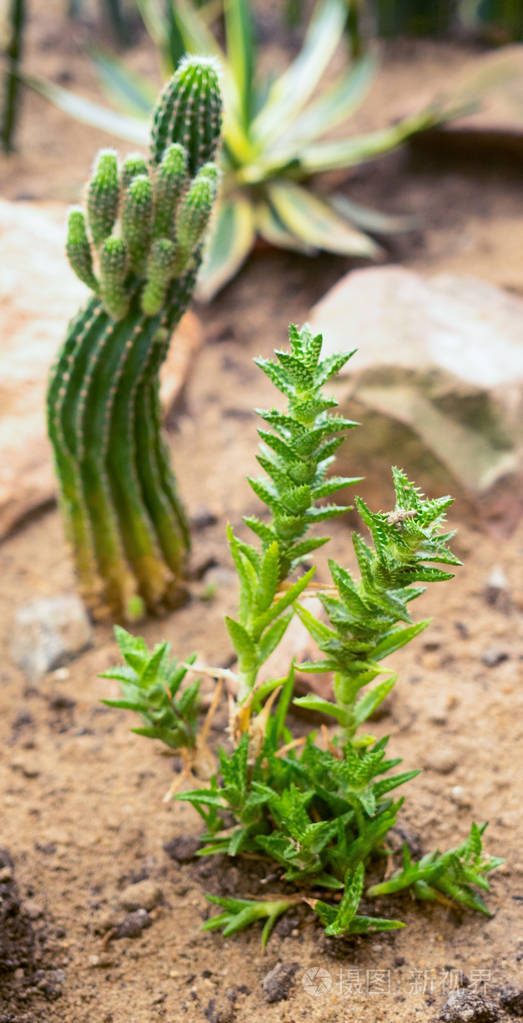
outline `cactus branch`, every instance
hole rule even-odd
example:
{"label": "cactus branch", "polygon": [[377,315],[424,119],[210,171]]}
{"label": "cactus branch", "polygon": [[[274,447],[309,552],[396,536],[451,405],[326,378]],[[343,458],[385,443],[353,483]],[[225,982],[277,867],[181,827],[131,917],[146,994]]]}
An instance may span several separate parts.
{"label": "cactus branch", "polygon": [[109,612],[122,620],[139,617],[144,610],[159,612],[180,602],[183,594],[183,573],[190,540],[187,522],[170,465],[168,449],[162,436],[158,374],[169,347],[170,339],[191,298],[201,258],[203,235],[217,191],[217,173],[212,162],[220,139],[221,101],[215,64],[200,57],[184,60],[159,99],[153,122],[149,169],[141,155],[128,156],[119,169],[116,153],[108,149],[98,156],[87,192],[87,221],[80,209],[70,212],[66,252],[73,271],[94,293],[70,324],[64,345],[51,372],[47,396],[48,428],[53,447],[64,519],[83,596],[95,615]]}

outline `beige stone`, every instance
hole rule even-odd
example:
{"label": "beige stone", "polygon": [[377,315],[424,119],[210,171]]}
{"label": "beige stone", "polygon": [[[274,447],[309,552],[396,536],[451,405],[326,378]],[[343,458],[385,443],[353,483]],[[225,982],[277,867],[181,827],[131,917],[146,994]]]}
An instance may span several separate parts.
{"label": "beige stone", "polygon": [[433,490],[459,488],[476,500],[493,491],[500,480],[520,479],[523,459],[523,300],[491,284],[473,277],[443,274],[427,279],[398,265],[357,271],[344,276],[311,311],[312,327],[324,334],[326,356],[354,348],[358,350],[334,385],[344,413],[362,422],[362,428],[352,431],[344,447],[353,474],[377,475],[376,464],[383,464],[385,477],[390,480],[389,466],[395,463]]}

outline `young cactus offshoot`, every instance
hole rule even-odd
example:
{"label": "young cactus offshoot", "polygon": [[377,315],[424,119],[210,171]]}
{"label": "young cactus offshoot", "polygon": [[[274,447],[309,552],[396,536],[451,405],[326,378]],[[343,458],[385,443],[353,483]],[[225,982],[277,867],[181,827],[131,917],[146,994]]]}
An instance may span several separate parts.
{"label": "young cactus offshoot", "polygon": [[190,300],[200,262],[204,237],[218,189],[218,177],[214,163],[221,129],[221,97],[214,62],[201,57],[184,60],[160,97],[154,115],[148,164],[141,155],[130,154],[120,167],[114,150],[99,153],[87,191],[86,215],[77,208],[69,216],[67,255],[73,271],[94,293],[70,324],[64,345],[53,368],[48,389],[48,429],[53,448],[64,519],[83,596],[94,613],[109,612],[122,620],[137,617],[146,609],[154,613],[179,602],[190,535],[162,436],[157,374],[168,350],[170,338]]}
{"label": "young cactus offshoot", "polygon": [[[201,855],[265,857],[271,877],[271,896],[264,899],[212,896],[222,912],[208,920],[204,929],[222,928],[226,937],[260,920],[264,945],[281,913],[301,902],[312,908],[329,935],[360,934],[403,927],[401,920],[368,915],[370,900],[408,890],[416,897],[488,912],[477,890],[488,890],[487,874],[501,861],[482,857],[482,829],[473,824],[468,841],[445,853],[431,852],[415,863],[405,850],[402,868],[380,882],[379,862],[404,800],[393,793],[420,773],[415,769],[392,773],[402,760],[387,757],[388,737],[378,739],[360,730],[393,687],[396,676],[381,661],[415,638],[429,622],[412,622],[408,607],[423,591],[423,583],[448,580],[451,574],[438,566],[460,565],[448,546],[453,534],[443,528],[450,497],[427,500],[399,469],[392,469],[397,503],[391,512],[372,513],[361,499],[356,502],[372,542],[354,532],[353,541],[358,568],[357,578],[334,560],[330,561],[331,586],[314,584],[314,566],[300,573],[303,562],[328,539],[309,535],[310,528],[347,510],[324,499],[358,481],[326,474],[346,432],[357,424],[331,412],[338,402],[323,393],[323,385],[350,359],[350,353],[321,360],[322,336],[290,327],[291,352],[276,351],[276,361],[256,360],[287,401],[287,409],[259,411],[264,423],[258,460],[266,476],[248,481],[270,514],[243,520],[258,542],[251,545],[229,530],[229,541],[240,585],[238,614],[225,620],[237,657],[237,671],[220,672],[235,691],[230,714],[230,745],[220,751],[211,784],[176,796],[193,804],[204,822]],[[298,615],[318,647],[318,659],[298,666],[300,671],[331,673],[333,699],[311,695],[295,699],[294,704],[324,713],[337,729],[296,739],[289,729],[288,711],[293,699],[294,664],[284,678],[268,678],[259,671],[281,640],[294,614]],[[145,723],[142,734],[164,739],[188,734],[187,749],[195,748],[193,690],[189,686],[186,727],[181,727],[183,696],[171,705],[160,647],[143,659],[149,690],[135,683],[129,691],[127,669],[122,677],[125,701],[112,704],[138,710]],[[315,593],[324,607],[316,618],[299,598]],[[125,658],[128,654],[130,639],[117,636]]]}

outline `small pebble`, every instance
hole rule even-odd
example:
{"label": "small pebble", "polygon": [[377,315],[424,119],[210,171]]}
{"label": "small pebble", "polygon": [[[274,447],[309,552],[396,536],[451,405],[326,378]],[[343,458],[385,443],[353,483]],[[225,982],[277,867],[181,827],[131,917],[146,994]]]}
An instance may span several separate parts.
{"label": "small pebble", "polygon": [[117,927],[119,922],[118,914],[113,910],[107,910],[99,915],[94,922],[93,927],[94,932],[98,934],[103,934]]}
{"label": "small pebble", "polygon": [[467,625],[462,622],[458,621],[454,623],[456,630],[462,639],[467,639],[469,635],[469,629]]}
{"label": "small pebble", "polygon": [[508,581],[504,572],[500,566],[494,566],[488,576],[485,583],[484,594],[486,603],[497,608],[504,613],[508,613],[511,609],[512,601]]}
{"label": "small pebble", "polygon": [[35,920],[43,916],[44,911],[42,906],[38,903],[31,899],[27,899],[23,904],[22,908],[25,915],[31,920]]}
{"label": "small pebble", "polygon": [[139,936],[143,930],[151,926],[151,921],[148,912],[144,909],[138,909],[128,913],[118,927],[116,934],[116,938],[134,938]]}
{"label": "small pebble", "polygon": [[140,909],[151,910],[161,901],[162,893],[160,887],[150,880],[145,880],[129,885],[121,892],[118,900],[120,905],[125,909],[130,911]]}
{"label": "small pebble", "polygon": [[37,984],[37,988],[49,998],[59,998],[62,992],[62,988],[66,978],[65,971],[61,969],[53,969],[47,971]]}
{"label": "small pebble", "polygon": [[201,506],[191,518],[191,525],[194,531],[201,531],[217,523],[218,521],[218,516],[206,506]]}
{"label": "small pebble", "polygon": [[196,854],[201,844],[199,836],[178,836],[164,844],[164,849],[170,858],[180,863],[188,862],[196,857]]}
{"label": "small pebble", "polygon": [[209,1023],[230,1023],[234,1020],[235,1012],[234,1006],[229,1000],[218,997],[210,999],[206,1008],[204,1014]]}
{"label": "small pebble", "polygon": [[472,801],[468,793],[464,790],[462,786],[456,785],[451,789],[451,800],[458,806],[464,808],[468,808],[472,806]]}
{"label": "small pebble", "polygon": [[287,913],[281,916],[276,925],[275,929],[275,933],[282,937],[288,937],[296,927],[298,922],[297,917],[293,916],[289,913]]}
{"label": "small pebble", "polygon": [[289,962],[278,964],[263,977],[262,982],[262,987],[266,1001],[270,1003],[277,1002],[288,998],[291,987],[293,984],[295,974],[299,968],[299,963],[295,962]]}
{"label": "small pebble", "polygon": [[30,779],[38,777],[40,773],[40,769],[31,757],[26,757],[18,756],[11,761],[12,768],[21,772],[25,778]]}
{"label": "small pebble", "polygon": [[441,664],[441,655],[436,652],[427,652],[422,655],[421,660],[423,667],[429,670],[436,670]]}
{"label": "small pebble", "polygon": [[423,649],[428,652],[432,652],[436,651],[440,649],[441,645],[440,641],[435,639],[427,641],[423,643]]}
{"label": "small pebble", "polygon": [[[73,699],[61,693],[52,693],[47,697],[50,708],[55,711],[72,710],[76,707],[76,700]],[[55,671],[54,677],[58,677],[58,671]],[[59,669],[59,671],[64,671],[67,669]]]}
{"label": "small pebble", "polygon": [[483,652],[481,659],[483,664],[487,667],[492,668],[509,659],[509,654],[505,651],[499,648],[491,647]]}
{"label": "small pebble", "polygon": [[70,676],[70,672],[68,668],[64,667],[60,667],[53,672],[53,678],[58,681],[67,681]]}
{"label": "small pebble", "polygon": [[25,727],[29,727],[34,725],[34,721],[30,713],[26,710],[22,710],[17,714],[15,719],[13,722],[13,730],[17,730]]}
{"label": "small pebble", "polygon": [[443,707],[434,707],[428,712],[427,717],[430,722],[439,725],[446,725],[448,722],[448,715]]}
{"label": "small pebble", "polygon": [[425,763],[426,768],[445,775],[451,773],[456,767],[458,763],[458,754],[453,749],[443,747],[436,750],[426,758]]}
{"label": "small pebble", "polygon": [[108,967],[114,964],[114,960],[108,954],[102,955],[94,954],[89,956],[89,960],[88,960],[90,968],[101,968]]}

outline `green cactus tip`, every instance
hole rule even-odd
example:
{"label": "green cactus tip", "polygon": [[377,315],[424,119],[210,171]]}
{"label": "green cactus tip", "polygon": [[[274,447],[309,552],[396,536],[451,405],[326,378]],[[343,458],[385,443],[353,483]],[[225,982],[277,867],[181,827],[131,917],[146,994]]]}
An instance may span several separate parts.
{"label": "green cactus tip", "polygon": [[192,177],[204,163],[214,158],[220,139],[222,114],[219,78],[219,63],[215,58],[186,56],[180,63],[174,75],[165,87],[154,112],[151,136],[151,160],[155,165],[161,161],[166,149],[172,141],[179,141],[188,150],[188,172]]}

